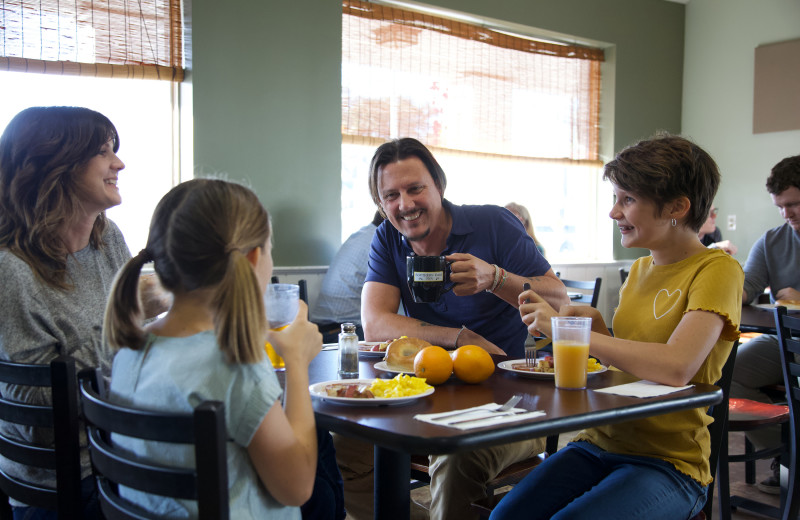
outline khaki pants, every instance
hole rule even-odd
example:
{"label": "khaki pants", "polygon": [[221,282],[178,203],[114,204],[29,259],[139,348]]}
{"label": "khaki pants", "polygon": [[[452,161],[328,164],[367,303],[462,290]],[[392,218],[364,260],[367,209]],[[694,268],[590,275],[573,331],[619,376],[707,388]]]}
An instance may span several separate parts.
{"label": "khaki pants", "polygon": [[[434,520],[460,520],[477,519],[478,515],[472,512],[470,506],[471,502],[486,496],[486,484],[508,465],[541,453],[545,448],[545,439],[538,438],[510,444],[447,455],[430,456],[429,468],[431,480],[431,501],[430,518]],[[374,445],[339,435],[333,434],[337,458],[344,482],[345,505],[349,519],[364,520],[373,518],[374,474]],[[423,508],[411,502],[411,519],[418,520],[428,516]]]}

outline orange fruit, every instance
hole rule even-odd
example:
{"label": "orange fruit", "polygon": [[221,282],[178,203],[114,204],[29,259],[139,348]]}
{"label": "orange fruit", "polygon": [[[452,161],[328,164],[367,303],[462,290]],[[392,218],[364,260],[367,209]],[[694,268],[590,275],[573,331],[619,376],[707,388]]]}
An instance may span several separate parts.
{"label": "orange fruit", "polygon": [[461,380],[467,383],[479,383],[487,379],[495,371],[495,364],[489,353],[481,347],[474,345],[465,345],[455,350],[452,354],[453,364],[453,370],[456,376]]}
{"label": "orange fruit", "polygon": [[416,377],[425,378],[427,383],[433,385],[441,384],[448,380],[453,370],[453,362],[449,354],[444,348],[437,346],[428,346],[419,351],[416,355],[414,361],[414,371]]}

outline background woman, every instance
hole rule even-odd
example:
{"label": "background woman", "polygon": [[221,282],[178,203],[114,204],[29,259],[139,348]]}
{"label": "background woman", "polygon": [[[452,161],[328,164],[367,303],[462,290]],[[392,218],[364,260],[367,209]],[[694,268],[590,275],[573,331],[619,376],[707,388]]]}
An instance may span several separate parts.
{"label": "background woman", "polygon": [[[616,199],[609,215],[621,230],[623,246],[648,248],[652,255],[638,259],[632,266],[612,323],[616,337],[611,337],[598,310],[584,306],[563,306],[561,314],[590,316],[594,319],[589,352],[608,364],[643,379],[674,386],[716,382],[738,334],[743,276],[739,263],[720,250],[705,248],[697,238],[721,179],[716,165],[706,152],[682,137],[662,136],[624,149],[605,168],[604,178],[611,181]],[[696,409],[585,430],[531,473],[503,499],[490,518],[583,518],[691,518],[702,508],[711,478],[708,460],[710,445],[706,409]],[[551,334],[550,318],[558,313],[531,290],[520,294],[520,303],[529,298],[532,303],[520,305],[520,312],[530,331]]]}
{"label": "background woman", "polygon": [[[124,165],[116,154],[119,147],[119,137],[113,124],[100,113],[80,107],[31,107],[14,117],[0,138],[0,275],[5,295],[0,301],[0,358],[14,362],[47,364],[60,354],[73,356],[78,368],[101,367],[109,372],[111,359],[101,350],[101,324],[107,296],[116,272],[131,255],[117,226],[105,217],[105,210],[122,202],[116,182]],[[0,390],[5,397],[35,404],[50,403],[49,389],[1,385]],[[51,485],[55,484],[54,472],[39,470],[0,459],[3,470],[26,479]],[[4,425],[0,426],[7,435],[47,444],[52,444],[52,434],[45,438],[39,430]],[[81,456],[84,497],[88,504],[93,490],[87,453],[83,449]],[[34,508],[14,507],[15,519],[35,513]],[[57,518],[54,512],[35,510],[42,514],[38,518]],[[86,518],[92,518],[96,511],[86,511]]]}
{"label": "background woman", "polygon": [[[300,518],[299,507],[311,497],[317,460],[317,436],[308,387],[308,364],[321,349],[321,336],[316,326],[307,320],[307,308],[302,301],[295,321],[285,331],[268,333],[262,295],[272,273],[269,217],[252,190],[221,180],[196,179],[176,186],[160,201],[153,216],[146,248],[124,266],[114,286],[107,309],[104,332],[109,345],[120,349],[114,360],[110,394],[116,402],[166,411],[190,411],[204,400],[219,400],[225,403],[226,425],[232,442],[228,455],[231,518]],[[152,260],[162,285],[174,295],[173,305],[163,317],[143,328],[135,286],[142,264]],[[148,460],[193,461],[191,448],[119,438],[114,440]],[[196,503],[127,490],[126,497],[151,511],[196,515]],[[285,410],[281,405],[282,390],[263,348],[266,335],[286,364]]]}
{"label": "background woman", "polygon": [[505,208],[512,212],[521,222],[529,236],[533,239],[536,246],[540,253],[545,257],[545,250],[543,246],[536,237],[529,212],[526,207],[514,202],[506,204]]}

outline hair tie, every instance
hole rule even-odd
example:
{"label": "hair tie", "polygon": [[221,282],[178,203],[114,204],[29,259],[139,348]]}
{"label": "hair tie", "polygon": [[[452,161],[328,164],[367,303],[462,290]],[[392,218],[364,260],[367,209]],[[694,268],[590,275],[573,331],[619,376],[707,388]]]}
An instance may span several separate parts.
{"label": "hair tie", "polygon": [[225,253],[227,254],[231,254],[238,251],[238,252],[242,252],[240,248],[236,246],[231,245],[227,245],[225,249]]}
{"label": "hair tie", "polygon": [[138,253],[137,257],[140,257],[144,264],[152,260],[152,257],[146,247],[145,247]]}

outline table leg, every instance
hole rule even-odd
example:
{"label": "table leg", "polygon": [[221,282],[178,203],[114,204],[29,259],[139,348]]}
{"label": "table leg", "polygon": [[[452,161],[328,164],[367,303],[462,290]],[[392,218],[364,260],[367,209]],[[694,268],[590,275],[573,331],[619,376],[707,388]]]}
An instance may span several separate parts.
{"label": "table leg", "polygon": [[390,519],[400,519],[407,520],[410,515],[410,454],[396,451],[376,445],[374,452],[374,506],[375,518],[379,520]]}

